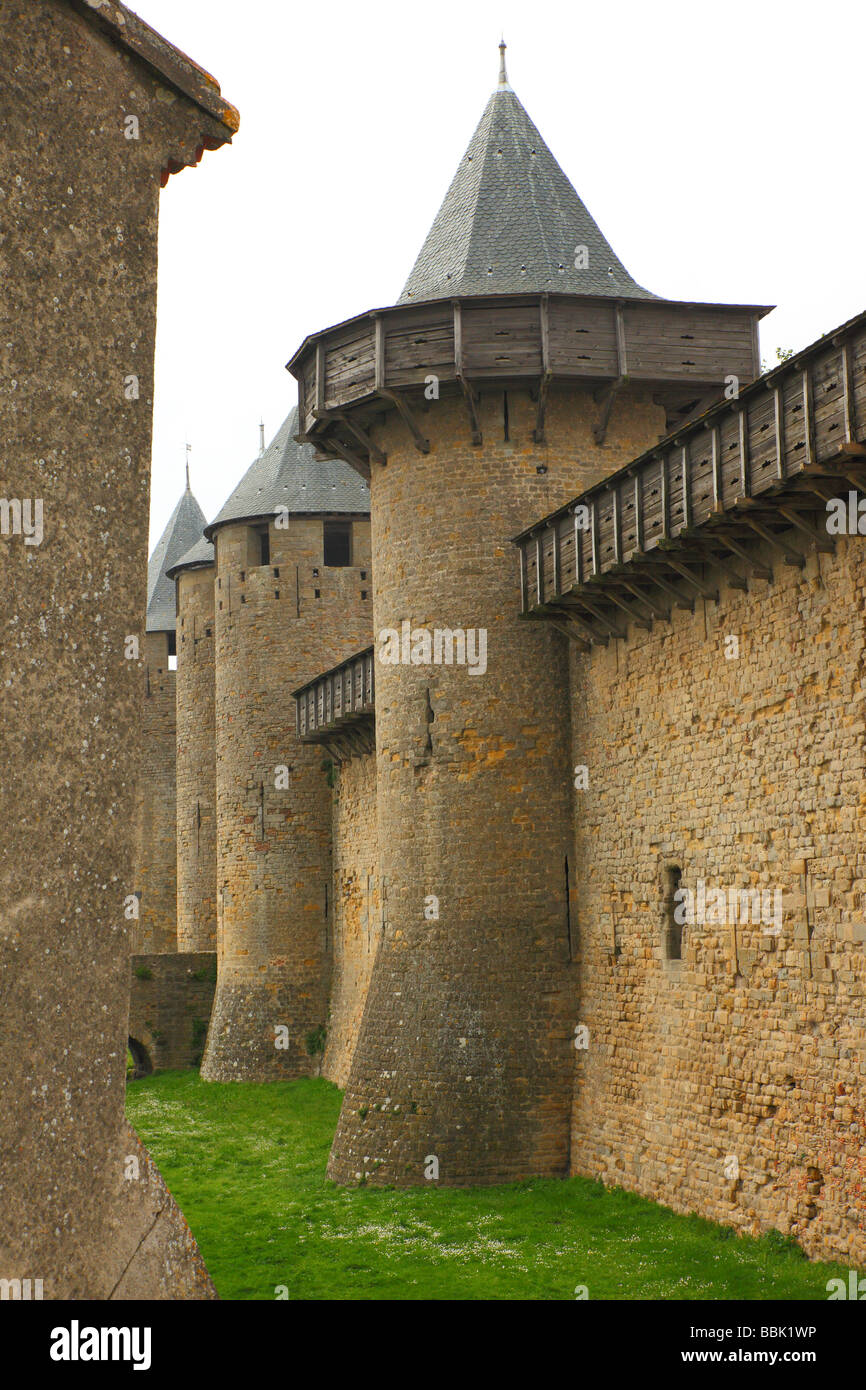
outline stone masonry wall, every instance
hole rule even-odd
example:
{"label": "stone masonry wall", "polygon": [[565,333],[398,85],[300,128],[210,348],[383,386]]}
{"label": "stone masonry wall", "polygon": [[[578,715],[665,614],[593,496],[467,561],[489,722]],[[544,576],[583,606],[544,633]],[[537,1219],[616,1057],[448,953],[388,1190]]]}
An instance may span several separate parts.
{"label": "stone masonry wall", "polygon": [[332,910],[333,972],[326,1047],[321,1074],[344,1088],[359,1034],[372,970],[382,935],[383,909],[379,867],[376,798],[376,762],[374,754],[353,757],[336,766],[332,821],[333,871]]}
{"label": "stone masonry wall", "polygon": [[133,955],[131,962],[131,980],[129,1036],[144,1048],[154,1071],[170,1069],[195,1069],[201,1061],[216,983],[216,952]]}
{"label": "stone masonry wall", "polygon": [[[142,662],[128,658],[128,635],[144,636],[159,192],[164,170],[195,162],[203,143],[227,140],[228,131],[62,0],[9,0],[0,7],[3,132],[0,153],[3,234],[0,256],[6,326],[0,344],[0,498],[41,499],[45,510],[42,545],[29,546],[20,534],[0,537],[3,590],[0,683],[3,689],[2,852],[0,856],[0,990],[7,1047],[0,1075],[0,1277],[42,1277],[46,1299],[214,1297],[212,1286],[182,1216],[124,1121],[125,1061],[129,986],[129,925],[123,906],[135,883],[135,781],[144,759]],[[125,1177],[130,1152],[140,1157],[140,1179]],[[139,138],[126,138],[128,114],[136,116]],[[124,394],[128,376],[138,378],[138,395]]]}
{"label": "stone masonry wall", "polygon": [[147,752],[141,763],[136,782],[136,867],[135,890],[139,895],[139,917],[133,936],[134,950],[141,952],[175,951],[177,946],[176,743],[176,675],[168,667],[168,635],[162,632],[146,632],[143,641],[144,671],[144,696],[142,727]]}
{"label": "stone masonry wall", "polygon": [[534,444],[535,407],[527,392],[508,391],[507,422],[502,392],[484,392],[479,403],[484,444],[473,448],[464,402],[446,396],[418,413],[431,452],[420,454],[396,414],[376,429],[376,441],[387,451],[387,465],[374,465],[371,487],[375,631],[399,627],[487,630],[487,673],[474,675],[461,665],[376,664],[377,806],[386,920],[328,1170],[337,1181],[426,1182],[434,1158],[443,1184],[481,1183],[567,1173],[575,980],[567,959],[565,860],[569,841],[567,640],[546,625],[522,623],[514,534],[661,437],[665,417],[648,394],[630,387],[617,398],[605,446],[592,440],[598,408],[588,387],[579,385],[551,392],[544,445]]}
{"label": "stone masonry wall", "polygon": [[[747,1231],[775,1227],[796,1237],[811,1255],[866,1260],[866,1139],[863,1098],[866,1081],[866,856],[863,789],[866,758],[866,677],[864,541],[840,539],[835,555],[811,556],[804,572],[775,563],[773,585],[750,579],[748,594],[721,587],[719,604],[698,602],[694,617],[685,611],[590,656],[572,653],[574,764],[588,767],[589,789],[575,792],[578,1021],[589,1029],[588,1048],[576,1051],[571,1170],[636,1190],[681,1211],[692,1210]],[[682,887],[782,889],[784,914],[779,935],[763,924],[686,926],[682,962],[664,961],[664,873],[670,865],[682,869]],[[739,657],[725,659],[726,636],[739,639]]]}
{"label": "stone masonry wall", "polygon": [[322,518],[292,515],[287,528],[270,524],[270,565],[258,565],[258,541],[252,525],[228,523],[216,531],[216,783],[217,805],[218,987],[201,1075],[212,1080],[290,1079],[319,1067],[308,1051],[309,1036],[326,1024],[332,954],[324,905],[331,885],[331,795],[324,749],[299,743],[293,689],[370,643],[372,598],[368,518],[354,521],[353,566],[324,568]]}
{"label": "stone masonry wall", "polygon": [[216,853],[214,613],[215,566],[205,566],[183,571],[177,577],[178,613],[177,642],[178,659],[177,674],[177,949],[182,952],[216,950]]}

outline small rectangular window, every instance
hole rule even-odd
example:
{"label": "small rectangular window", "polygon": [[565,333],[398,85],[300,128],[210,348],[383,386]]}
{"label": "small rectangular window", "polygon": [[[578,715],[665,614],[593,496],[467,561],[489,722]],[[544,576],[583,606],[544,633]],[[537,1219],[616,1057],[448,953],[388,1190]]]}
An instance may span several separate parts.
{"label": "small rectangular window", "polygon": [[176,654],[170,654],[168,658],[168,672],[177,671],[178,663],[178,658]]}
{"label": "small rectangular window", "polygon": [[326,567],[344,567],[351,565],[351,523],[339,522],[323,522],[323,562]]}

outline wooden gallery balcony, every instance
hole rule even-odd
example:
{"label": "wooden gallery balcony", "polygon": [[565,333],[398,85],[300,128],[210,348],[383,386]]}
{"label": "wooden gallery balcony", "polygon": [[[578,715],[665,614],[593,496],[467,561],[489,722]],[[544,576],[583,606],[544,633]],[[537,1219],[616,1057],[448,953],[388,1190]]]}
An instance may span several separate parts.
{"label": "wooden gallery balcony", "polygon": [[374,649],[370,647],[293,692],[296,702],[297,733],[302,742],[326,744],[338,761],[375,750],[375,709]]}
{"label": "wooden gallery balcony", "polygon": [[672,607],[694,610],[695,599],[718,599],[719,578],[744,591],[750,578],[771,581],[773,559],[802,569],[808,550],[833,551],[835,541],[828,529],[827,501],[853,491],[866,492],[866,314],[861,314],[741,391],[738,399],[723,400],[698,419],[514,539],[519,551],[522,612],[526,618],[553,621],[586,648],[625,635],[629,622],[648,630],[656,619],[669,620]]}
{"label": "wooden gallery balcony", "polygon": [[546,402],[551,382],[583,380],[592,384],[597,402],[596,437],[602,443],[616,393],[626,381],[652,385],[656,399],[666,408],[669,430],[698,413],[720,394],[728,377],[750,382],[760,372],[756,326],[767,307],[717,305],[539,294],[438,300],[372,311],[307,338],[287,365],[299,382],[299,441],[312,443],[325,456],[340,456],[368,478],[370,460],[386,461],[370,436],[370,427],[387,411],[398,411],[418,451],[430,451],[424,425],[431,405],[423,393],[432,376],[440,396],[462,395],[473,444],[483,443],[477,400],[482,388],[527,387],[536,401],[534,442],[544,442]]}

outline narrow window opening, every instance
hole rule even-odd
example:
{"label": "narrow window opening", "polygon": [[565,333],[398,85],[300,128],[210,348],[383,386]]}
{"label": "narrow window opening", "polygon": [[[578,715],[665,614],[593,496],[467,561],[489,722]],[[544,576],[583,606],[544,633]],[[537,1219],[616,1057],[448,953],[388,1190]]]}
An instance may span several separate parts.
{"label": "narrow window opening", "polygon": [[341,522],[323,522],[323,562],[325,567],[345,567],[351,565],[351,523]]}
{"label": "narrow window opening", "polygon": [[682,959],[683,924],[675,920],[680,901],[677,896],[681,886],[682,870],[677,866],[668,866],[665,871],[665,926],[664,930],[665,960],[678,961]]}
{"label": "narrow window opening", "polygon": [[507,391],[503,393],[503,419],[504,441],[508,442],[510,437],[509,432],[509,418],[508,397]]}

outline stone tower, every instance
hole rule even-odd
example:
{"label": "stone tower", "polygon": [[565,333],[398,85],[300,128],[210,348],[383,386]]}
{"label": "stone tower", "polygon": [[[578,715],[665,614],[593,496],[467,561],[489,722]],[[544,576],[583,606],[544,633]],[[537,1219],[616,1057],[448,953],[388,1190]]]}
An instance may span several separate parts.
{"label": "stone tower", "polygon": [[138,928],[133,944],[134,953],[164,952],[177,950],[176,747],[175,692],[176,648],[176,606],[174,585],[167,572],[201,536],[205,516],[191,491],[188,476],[186,486],[148,562],[146,631],[143,650],[145,694],[142,725],[148,755],[142,762],[136,788],[137,873],[136,890],[140,896]]}
{"label": "stone tower", "polygon": [[[721,389],[726,370],[755,375],[754,310],[663,302],[633,281],[590,216],[507,82],[503,49],[499,80],[397,305],[337,326],[305,341],[289,365],[300,382],[301,437],[370,471],[376,661],[377,800],[386,920],[328,1171],[338,1181],[485,1183],[567,1173],[574,1028],[579,1019],[571,956],[576,908],[570,890],[571,755],[565,642],[519,620],[519,581],[511,539],[520,529],[657,441],[671,425]],[[678,332],[698,340],[686,355],[677,337],[670,373],[648,346]]]}
{"label": "stone tower", "polygon": [[177,731],[176,757],[177,813],[177,948],[181,953],[216,950],[216,855],[214,601],[215,571],[213,544],[202,536],[167,574],[177,585],[177,658],[176,691]]}
{"label": "stone tower", "polygon": [[344,461],[315,462],[313,449],[296,444],[297,413],[294,409],[206,531],[215,548],[215,700],[218,983],[201,1074],[208,1080],[285,1080],[310,1072],[326,1024],[331,963],[330,906],[330,772],[322,751],[301,744],[297,736],[292,689],[372,640],[372,602],[368,486]]}

